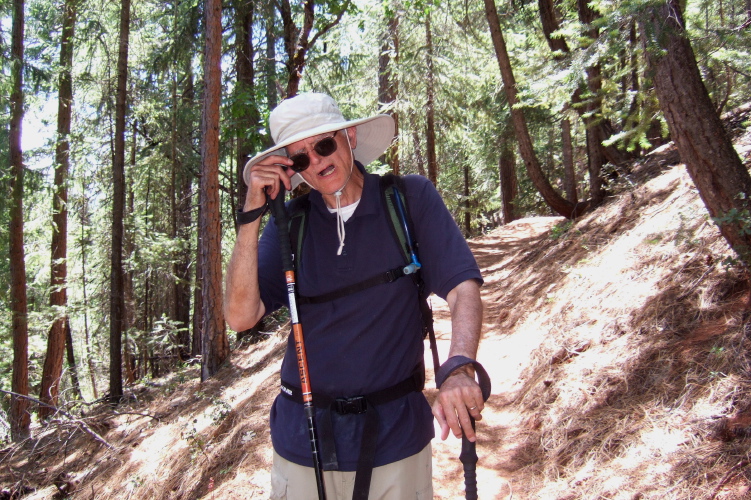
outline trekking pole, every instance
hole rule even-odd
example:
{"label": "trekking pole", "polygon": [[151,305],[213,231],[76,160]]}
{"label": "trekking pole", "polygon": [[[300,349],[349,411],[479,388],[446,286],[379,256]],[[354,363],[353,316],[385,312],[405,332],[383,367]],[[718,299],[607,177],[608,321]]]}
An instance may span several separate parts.
{"label": "trekking pole", "polygon": [[[465,496],[466,500],[478,500],[476,472],[476,465],[478,461],[478,456],[476,452],[476,443],[469,441],[463,432],[462,439],[462,447],[459,459],[463,466],[465,489]],[[470,417],[472,429],[475,430],[475,419]]]}
{"label": "trekking pole", "polygon": [[315,421],[315,414],[302,329],[297,312],[296,299],[296,280],[289,234],[288,215],[284,204],[285,190],[284,186],[280,182],[280,191],[274,200],[267,193],[267,200],[276,223],[281,251],[282,265],[286,280],[290,315],[297,356],[304,410],[307,422],[319,500],[326,500],[322,463]]}
{"label": "trekking pole", "polygon": [[[476,361],[462,356],[454,356],[447,361],[438,371],[436,375],[436,384],[439,389],[448,376],[456,369],[469,364],[473,364],[482,393],[484,402],[489,398],[491,390],[491,384],[489,376],[482,365]],[[478,500],[477,490],[476,467],[478,460],[478,456],[476,452],[476,443],[468,440],[465,433],[462,434],[462,449],[459,458],[463,466],[465,481],[465,496],[466,500]],[[475,429],[475,420],[470,416],[471,425],[473,430]]]}

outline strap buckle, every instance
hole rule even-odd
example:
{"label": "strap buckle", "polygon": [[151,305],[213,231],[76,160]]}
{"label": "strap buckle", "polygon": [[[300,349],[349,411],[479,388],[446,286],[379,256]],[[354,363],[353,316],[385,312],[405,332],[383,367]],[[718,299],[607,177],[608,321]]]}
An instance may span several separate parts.
{"label": "strap buckle", "polygon": [[338,414],[361,414],[367,412],[367,399],[363,396],[355,396],[357,397],[343,398],[334,399],[333,408]]}

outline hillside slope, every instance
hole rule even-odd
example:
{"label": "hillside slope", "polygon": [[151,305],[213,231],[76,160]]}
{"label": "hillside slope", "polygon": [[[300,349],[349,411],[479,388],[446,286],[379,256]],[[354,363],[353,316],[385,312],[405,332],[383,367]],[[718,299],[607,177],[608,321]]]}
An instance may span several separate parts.
{"label": "hillside slope", "polygon": [[[518,220],[470,242],[486,279],[484,336],[479,357],[493,378],[493,393],[479,425],[479,490],[481,499],[675,499],[748,498],[751,485],[749,458],[751,426],[751,339],[748,328],[749,290],[746,273],[725,258],[732,256],[705,211],[683,166],[671,166],[668,152],[656,154],[634,170],[602,208],[572,224],[556,217]],[[186,368],[168,377],[130,388],[130,403],[114,412],[104,407],[90,408],[77,422],[60,418],[44,429],[36,427],[33,440],[0,451],[0,481],[5,492],[27,488],[24,499],[52,499],[60,487],[75,499],[227,499],[268,498],[271,449],[266,417],[277,390],[278,373],[286,333],[284,328],[260,344],[238,347],[217,377],[201,385],[196,368]],[[463,498],[458,439],[434,443],[436,499]],[[442,360],[448,348],[449,320],[445,303],[434,300]],[[91,438],[97,432],[111,448]]]}

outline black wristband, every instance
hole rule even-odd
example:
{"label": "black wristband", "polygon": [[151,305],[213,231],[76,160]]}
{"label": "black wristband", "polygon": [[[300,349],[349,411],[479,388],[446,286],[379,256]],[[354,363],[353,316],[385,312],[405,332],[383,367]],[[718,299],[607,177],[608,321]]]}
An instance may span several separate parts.
{"label": "black wristband", "polygon": [[478,382],[482,392],[483,398],[486,402],[491,392],[491,382],[489,377],[483,366],[475,360],[462,356],[453,356],[446,361],[437,371],[435,376],[436,384],[439,389],[452,372],[459,368],[470,364],[474,367]]}
{"label": "black wristband", "polygon": [[251,223],[255,221],[262,216],[263,216],[268,209],[268,204],[264,204],[264,205],[255,209],[245,212],[238,210],[237,213],[237,223],[240,225]]}

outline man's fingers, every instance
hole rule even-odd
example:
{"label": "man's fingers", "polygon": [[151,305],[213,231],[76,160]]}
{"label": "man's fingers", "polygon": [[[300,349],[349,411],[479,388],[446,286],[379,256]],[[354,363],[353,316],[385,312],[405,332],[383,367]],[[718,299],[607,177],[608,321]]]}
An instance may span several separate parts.
{"label": "man's fingers", "polygon": [[[291,190],[291,180],[287,172],[283,167],[287,165],[281,161],[290,162],[286,157],[276,156],[265,159],[262,163],[255,164],[251,169],[249,177],[249,182],[248,199],[246,203],[246,211],[255,208],[265,203],[266,194],[274,199],[281,194],[280,181],[287,190]],[[275,163],[269,163],[273,159],[277,159]]]}
{"label": "man's fingers", "polygon": [[445,414],[442,406],[437,399],[434,404],[432,409],[434,416],[438,422],[441,429],[441,440],[445,440],[448,436],[450,429],[446,421]]}
{"label": "man's fingers", "polygon": [[[448,378],[441,388],[434,409],[434,415],[438,418],[436,410],[440,409],[441,416],[443,420],[457,438],[461,438],[463,433],[473,443],[476,438],[471,419],[479,420],[482,418],[481,413],[484,407],[482,393],[476,381],[468,376],[458,374]],[[442,423],[441,418],[438,423]]]}

